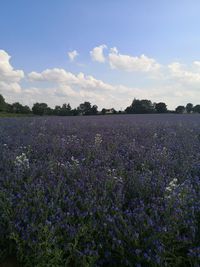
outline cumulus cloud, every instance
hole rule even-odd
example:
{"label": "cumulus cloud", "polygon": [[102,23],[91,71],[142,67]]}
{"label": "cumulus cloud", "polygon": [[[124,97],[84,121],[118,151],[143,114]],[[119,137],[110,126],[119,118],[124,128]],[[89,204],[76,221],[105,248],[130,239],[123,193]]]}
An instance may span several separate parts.
{"label": "cumulus cloud", "polygon": [[[129,101],[129,96],[131,100],[135,96],[142,95],[140,89],[136,88],[127,87],[123,85],[115,85],[105,82],[94,77],[90,75],[85,75],[84,73],[74,74],[63,69],[54,68],[56,69],[48,69],[41,72],[32,72],[28,74],[30,81],[36,83],[37,81],[47,83],[51,89],[43,89],[46,91],[51,90],[51,94],[53,93],[55,97],[60,97],[60,99],[67,97],[70,97],[70,103],[77,103],[77,106],[81,101],[85,101],[87,100],[98,105],[100,107],[105,107],[116,106],[117,102],[121,107],[125,103]],[[124,103],[119,104],[122,100]],[[50,95],[48,92],[48,96]]]}
{"label": "cumulus cloud", "polygon": [[157,72],[160,70],[161,66],[155,59],[147,56],[143,54],[139,56],[133,56],[124,54],[120,54],[117,48],[115,47],[110,48],[110,51],[107,58],[104,54],[104,50],[108,47],[104,44],[93,48],[90,52],[91,57],[93,61],[98,61],[96,62],[104,63],[107,59],[112,69],[117,69],[128,72],[147,72],[145,73],[153,72]]}
{"label": "cumulus cloud", "polygon": [[53,68],[55,69],[47,69],[40,73],[35,72],[31,72],[28,76],[31,81],[38,81],[55,82],[59,84],[60,85],[66,84],[71,86],[75,86],[81,88],[89,90],[113,90],[113,86],[102,81],[94,78],[93,76],[87,76],[82,73],[80,73],[76,75],[70,72],[68,72],[63,69]]}
{"label": "cumulus cloud", "polygon": [[200,71],[199,66],[200,68],[200,62],[198,61],[194,61],[191,67],[187,67],[186,65],[181,64],[178,62],[174,62],[168,65],[168,68],[171,76],[179,82],[185,83],[198,84],[200,83]]}
{"label": "cumulus cloud", "polygon": [[0,90],[4,92],[7,91],[11,91],[15,93],[17,93],[21,92],[21,88],[19,83],[24,76],[24,72],[21,70],[14,70],[14,69],[10,63],[10,56],[6,51],[2,50],[0,50]]}
{"label": "cumulus cloud", "polygon": [[200,61],[194,61],[193,64],[195,67],[200,67]]}
{"label": "cumulus cloud", "polygon": [[71,62],[73,62],[78,55],[79,55],[77,51],[75,50],[71,51],[69,51],[68,54],[68,56]]}
{"label": "cumulus cloud", "polygon": [[12,66],[9,61],[10,61],[10,57],[11,58],[8,53],[3,50],[0,50],[0,79],[1,81],[10,82],[19,82],[24,76],[24,74],[22,70],[14,70]]}
{"label": "cumulus cloud", "polygon": [[47,69],[40,73],[36,72],[32,72],[28,74],[29,79],[32,81],[43,81],[60,82],[68,82],[72,83],[76,81],[76,76],[70,72],[65,71],[64,69],[58,68],[55,68],[51,69]]}
{"label": "cumulus cloud", "polygon": [[96,62],[104,63],[106,59],[104,55],[104,49],[105,49],[108,47],[104,44],[93,48],[90,52],[91,57],[93,61],[98,61]]}
{"label": "cumulus cloud", "polygon": [[8,82],[0,81],[0,91],[4,92],[8,92],[19,93],[21,92],[21,88],[20,84],[19,84],[15,82]]}
{"label": "cumulus cloud", "polygon": [[155,59],[148,57],[143,54],[140,56],[133,56],[121,54],[118,51],[116,47],[110,49],[110,52],[108,56],[109,63],[111,68],[113,69],[117,69],[128,72],[154,72],[159,70],[161,66]]}

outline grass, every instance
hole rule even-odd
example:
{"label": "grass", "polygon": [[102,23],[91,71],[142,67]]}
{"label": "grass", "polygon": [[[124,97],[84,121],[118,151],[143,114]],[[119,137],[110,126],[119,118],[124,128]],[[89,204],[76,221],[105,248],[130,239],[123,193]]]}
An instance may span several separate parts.
{"label": "grass", "polygon": [[24,114],[14,113],[0,112],[0,118],[9,117],[31,117],[34,115],[32,114]]}

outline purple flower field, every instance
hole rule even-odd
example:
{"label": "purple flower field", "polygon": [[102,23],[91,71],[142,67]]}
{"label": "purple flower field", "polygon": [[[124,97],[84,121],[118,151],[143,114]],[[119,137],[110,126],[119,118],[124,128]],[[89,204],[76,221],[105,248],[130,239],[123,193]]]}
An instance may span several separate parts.
{"label": "purple flower field", "polygon": [[58,266],[138,266],[199,266],[200,258],[200,115],[118,115],[112,116],[48,117],[16,118],[5,118],[0,120],[0,262],[11,255],[15,255],[23,265],[33,267]]}

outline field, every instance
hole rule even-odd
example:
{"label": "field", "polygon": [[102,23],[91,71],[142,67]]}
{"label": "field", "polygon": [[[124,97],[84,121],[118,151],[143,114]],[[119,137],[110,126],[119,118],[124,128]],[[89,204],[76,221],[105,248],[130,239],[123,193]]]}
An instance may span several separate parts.
{"label": "field", "polygon": [[10,257],[16,257],[23,266],[37,267],[54,266],[142,266],[199,266],[200,260],[200,115],[119,115],[115,116],[46,117],[18,118],[0,118],[0,263]]}

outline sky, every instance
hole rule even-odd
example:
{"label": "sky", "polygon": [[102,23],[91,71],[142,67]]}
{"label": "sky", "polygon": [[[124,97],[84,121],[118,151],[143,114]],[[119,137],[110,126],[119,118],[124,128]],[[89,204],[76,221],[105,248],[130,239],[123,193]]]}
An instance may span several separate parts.
{"label": "sky", "polygon": [[130,105],[134,98],[143,99],[149,99],[153,102],[165,102],[170,110],[179,105],[185,105],[189,102],[200,105],[200,0],[170,0],[166,1],[154,0],[65,0],[0,0],[0,92],[8,103],[18,102],[31,106],[36,102],[44,102],[52,107],[66,103],[70,103],[72,107],[77,107],[80,103],[87,101],[97,105],[100,109],[113,107],[118,110],[123,109]]}

